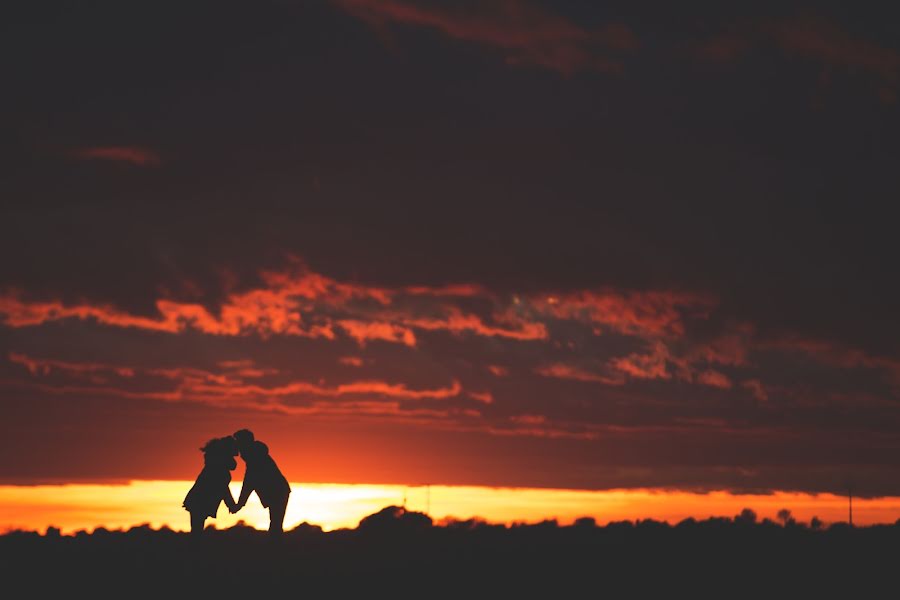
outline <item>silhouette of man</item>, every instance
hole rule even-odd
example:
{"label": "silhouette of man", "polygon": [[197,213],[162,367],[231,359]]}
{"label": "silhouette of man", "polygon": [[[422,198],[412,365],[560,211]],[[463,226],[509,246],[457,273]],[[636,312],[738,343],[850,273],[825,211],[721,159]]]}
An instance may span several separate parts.
{"label": "silhouette of man", "polygon": [[246,428],[233,433],[240,455],[246,464],[246,468],[239,499],[233,512],[237,512],[245,505],[251,493],[255,491],[263,507],[268,508],[270,520],[269,531],[273,536],[283,533],[283,524],[290,491],[289,483],[269,454],[268,448],[263,442],[256,440],[253,433]]}

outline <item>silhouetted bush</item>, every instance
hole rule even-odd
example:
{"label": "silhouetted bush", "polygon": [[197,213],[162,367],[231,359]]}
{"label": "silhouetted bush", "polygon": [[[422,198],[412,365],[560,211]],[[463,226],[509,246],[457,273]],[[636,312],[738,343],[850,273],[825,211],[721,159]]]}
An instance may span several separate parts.
{"label": "silhouetted bush", "polygon": [[361,520],[357,529],[362,532],[390,532],[395,533],[426,530],[434,525],[432,519],[423,513],[411,511],[399,506],[388,506],[373,514],[368,516]]}

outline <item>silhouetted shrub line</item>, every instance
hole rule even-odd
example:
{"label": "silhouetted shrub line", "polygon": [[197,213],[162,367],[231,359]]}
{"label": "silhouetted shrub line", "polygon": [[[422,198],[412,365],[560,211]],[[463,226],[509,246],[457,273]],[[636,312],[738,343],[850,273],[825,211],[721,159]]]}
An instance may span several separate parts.
{"label": "silhouetted shrub line", "polygon": [[210,528],[200,537],[146,525],[123,530],[98,529],[64,536],[53,526],[44,533],[15,530],[0,536],[0,559],[7,582],[47,586],[115,590],[139,584],[147,588],[235,594],[241,590],[302,588],[333,592],[361,587],[386,591],[437,585],[443,588],[482,586],[533,591],[539,586],[586,585],[599,579],[612,588],[651,591],[663,586],[695,590],[737,585],[763,593],[789,585],[798,591],[832,592],[853,584],[857,597],[866,585],[887,585],[894,572],[893,559],[900,544],[900,524],[850,528],[847,524],[801,523],[787,517],[779,523],[744,512],[733,518],[687,519],[675,524],[652,520],[612,522],[602,526],[587,517],[564,527],[552,520],[531,524],[500,525],[477,520],[449,520],[436,524],[426,515],[391,505],[363,519],[356,528],[328,532],[305,522],[277,538],[241,523],[223,531]]}

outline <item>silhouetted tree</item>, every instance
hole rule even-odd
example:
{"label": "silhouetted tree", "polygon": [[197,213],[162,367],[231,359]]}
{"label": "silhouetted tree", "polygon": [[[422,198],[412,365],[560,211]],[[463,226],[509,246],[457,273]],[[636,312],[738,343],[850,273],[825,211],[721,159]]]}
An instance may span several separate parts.
{"label": "silhouetted tree", "polygon": [[777,515],[778,520],[782,522],[783,526],[791,525],[795,523],[795,519],[793,518],[792,513],[789,509],[783,508],[778,511],[776,517]]}
{"label": "silhouetted tree", "polygon": [[740,514],[735,517],[735,521],[740,523],[747,524],[755,524],[757,521],[757,513],[749,508],[743,508]]}

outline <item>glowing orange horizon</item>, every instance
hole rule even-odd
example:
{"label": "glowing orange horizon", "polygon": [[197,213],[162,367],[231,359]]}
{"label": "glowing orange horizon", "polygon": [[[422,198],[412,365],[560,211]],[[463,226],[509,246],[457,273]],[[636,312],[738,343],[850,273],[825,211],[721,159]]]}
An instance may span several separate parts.
{"label": "glowing orange horizon", "polygon": [[[733,494],[726,492],[699,493],[650,489],[584,490],[450,486],[411,487],[400,485],[294,483],[285,521],[286,530],[305,522],[321,526],[325,531],[356,526],[362,518],[386,506],[406,504],[409,509],[428,513],[434,520],[479,518],[492,523],[510,524],[555,519],[563,526],[580,517],[593,517],[600,525],[614,521],[651,519],[675,523],[687,518],[732,517],[749,507],[762,518],[775,519],[778,510],[789,509],[797,520],[807,522],[815,516],[827,523],[848,521],[848,498],[836,495],[777,492],[767,495]],[[0,531],[24,530],[45,532],[48,526],[58,527],[64,534],[101,527],[115,531],[145,524],[153,528],[168,527],[179,532],[189,529],[188,516],[180,504],[192,481],[134,481],[125,485],[79,484],[24,486],[0,486]],[[894,522],[900,518],[900,496],[853,500],[853,520],[858,526]],[[245,509],[231,516],[223,504],[216,519],[208,519],[206,524],[223,530],[241,521],[255,528],[266,529],[269,516],[254,494]],[[241,483],[232,483],[232,491],[236,498]]]}

